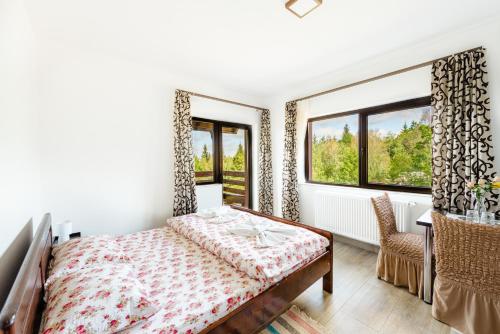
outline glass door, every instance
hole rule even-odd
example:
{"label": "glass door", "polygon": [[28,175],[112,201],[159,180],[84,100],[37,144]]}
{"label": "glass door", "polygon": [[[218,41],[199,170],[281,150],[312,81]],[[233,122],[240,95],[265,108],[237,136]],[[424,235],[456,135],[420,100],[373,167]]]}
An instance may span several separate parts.
{"label": "glass door", "polygon": [[197,185],[218,183],[222,185],[222,189],[223,203],[229,205],[237,205],[252,208],[252,173],[251,168],[252,164],[251,157],[251,128],[249,125],[217,121],[197,118],[193,118],[193,149],[196,181]]}
{"label": "glass door", "polygon": [[196,184],[211,183],[215,182],[215,175],[214,171],[215,167],[214,156],[215,151],[214,128],[214,124],[210,122],[194,120],[192,121],[193,127],[192,133],[193,141],[193,149]]}
{"label": "glass door", "polygon": [[248,152],[248,130],[244,128],[235,125],[231,126],[223,125],[221,129],[222,137],[222,161],[221,165],[222,167],[223,199],[225,204],[240,205],[246,207],[250,207],[250,180]]}

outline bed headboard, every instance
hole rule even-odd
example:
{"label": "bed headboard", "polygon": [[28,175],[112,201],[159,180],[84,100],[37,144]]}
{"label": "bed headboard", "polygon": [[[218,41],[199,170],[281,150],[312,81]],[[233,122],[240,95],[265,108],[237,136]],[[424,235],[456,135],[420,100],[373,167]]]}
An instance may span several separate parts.
{"label": "bed headboard", "polygon": [[52,243],[51,215],[47,212],[44,216],[38,228],[7,298],[3,308],[0,313],[0,334],[30,334],[38,330],[41,312],[43,305],[42,299],[43,295],[43,287],[46,277],[49,258],[51,253]]}

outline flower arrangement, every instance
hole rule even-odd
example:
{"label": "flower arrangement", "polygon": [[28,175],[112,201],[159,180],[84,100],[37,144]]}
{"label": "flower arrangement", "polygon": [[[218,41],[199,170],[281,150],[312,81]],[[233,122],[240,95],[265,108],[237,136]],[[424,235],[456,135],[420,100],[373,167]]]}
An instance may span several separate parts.
{"label": "flower arrangement", "polygon": [[479,222],[481,221],[483,210],[484,212],[484,200],[486,193],[493,191],[495,189],[500,189],[500,177],[496,176],[492,181],[488,181],[484,179],[479,179],[477,183],[473,180],[466,184],[467,188],[471,191],[474,196],[475,200],[475,210],[477,211]]}
{"label": "flower arrangement", "polygon": [[494,189],[500,189],[500,177],[496,176],[491,183],[484,179],[480,179],[477,183],[473,180],[467,183],[467,187],[477,196],[484,196],[484,194],[493,190]]}

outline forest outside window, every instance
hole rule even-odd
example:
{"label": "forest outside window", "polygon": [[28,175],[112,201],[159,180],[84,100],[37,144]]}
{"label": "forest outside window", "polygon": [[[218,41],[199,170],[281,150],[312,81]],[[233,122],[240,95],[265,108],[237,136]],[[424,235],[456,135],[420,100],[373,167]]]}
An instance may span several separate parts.
{"label": "forest outside window", "polygon": [[195,173],[195,177],[197,185],[204,184],[220,183],[223,184],[223,200],[224,204],[228,204],[241,205],[247,207],[251,207],[251,186],[252,182],[251,173],[251,129],[250,125],[231,123],[197,118],[193,118],[193,149]]}
{"label": "forest outside window", "polygon": [[193,139],[193,149],[196,180],[197,183],[205,183],[214,182],[214,150],[215,148],[214,123],[198,120],[193,120],[193,129],[192,133]]}
{"label": "forest outside window", "polygon": [[431,144],[432,133],[430,123],[431,112],[429,96],[355,111],[319,117],[308,120],[308,127],[306,157],[306,177],[308,182],[400,191],[429,193],[432,179],[431,162],[432,149]]}

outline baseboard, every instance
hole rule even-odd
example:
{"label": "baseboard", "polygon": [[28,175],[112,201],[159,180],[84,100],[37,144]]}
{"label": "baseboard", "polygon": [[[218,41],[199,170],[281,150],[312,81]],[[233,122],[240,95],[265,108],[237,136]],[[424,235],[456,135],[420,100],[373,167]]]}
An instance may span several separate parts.
{"label": "baseboard", "polygon": [[376,245],[371,244],[357,240],[343,236],[334,233],[334,241],[337,241],[343,243],[366,250],[371,252],[378,253],[380,247]]}

